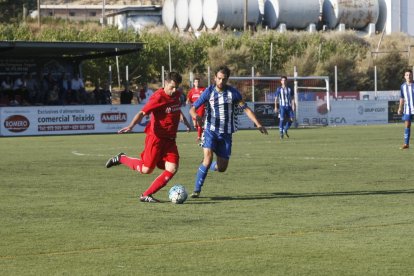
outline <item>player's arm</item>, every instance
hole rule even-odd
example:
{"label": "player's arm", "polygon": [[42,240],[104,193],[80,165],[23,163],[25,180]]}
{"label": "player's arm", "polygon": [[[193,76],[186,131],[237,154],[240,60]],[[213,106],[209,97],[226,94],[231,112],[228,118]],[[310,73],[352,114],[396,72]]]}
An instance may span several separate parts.
{"label": "player's arm", "polygon": [[123,128],[118,131],[118,133],[122,133],[131,132],[135,125],[140,123],[146,114],[145,112],[141,110],[135,115],[131,122],[128,126]]}
{"label": "player's arm", "polygon": [[278,113],[279,109],[279,97],[278,90],[276,90],[275,95],[275,99],[274,97],[275,101],[275,104],[274,102],[275,108],[274,107],[275,113]]}
{"label": "player's arm", "polygon": [[181,110],[180,113],[180,119],[186,126],[188,131],[191,131],[192,128],[190,124],[182,112]]}
{"label": "player's arm", "polygon": [[279,103],[277,95],[275,98],[275,104],[274,102],[275,108],[274,109],[276,113],[279,111]]}
{"label": "player's arm", "polygon": [[402,110],[404,103],[404,98],[400,98],[398,111],[397,112],[398,115],[401,115],[402,114]]}
{"label": "player's arm", "polygon": [[268,134],[267,129],[263,126],[262,125],[257,118],[254,113],[247,105],[247,104],[242,101],[239,104],[240,107],[244,109],[244,111],[248,117],[256,126],[260,132],[267,135]]}
{"label": "player's arm", "polygon": [[194,105],[192,106],[191,107],[189,111],[190,115],[193,119],[194,120],[197,122],[198,126],[202,126],[203,124],[203,118],[196,113],[196,109]]}

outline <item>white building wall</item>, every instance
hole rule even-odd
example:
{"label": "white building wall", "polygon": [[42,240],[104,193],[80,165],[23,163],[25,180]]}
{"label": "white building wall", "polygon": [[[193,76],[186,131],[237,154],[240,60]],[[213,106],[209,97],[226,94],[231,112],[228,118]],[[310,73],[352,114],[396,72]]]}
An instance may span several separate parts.
{"label": "white building wall", "polygon": [[403,32],[408,34],[414,36],[414,0],[379,0],[380,4],[381,22],[377,26],[377,31],[382,31],[382,27],[385,23],[386,29],[386,34],[390,34],[396,32]]}

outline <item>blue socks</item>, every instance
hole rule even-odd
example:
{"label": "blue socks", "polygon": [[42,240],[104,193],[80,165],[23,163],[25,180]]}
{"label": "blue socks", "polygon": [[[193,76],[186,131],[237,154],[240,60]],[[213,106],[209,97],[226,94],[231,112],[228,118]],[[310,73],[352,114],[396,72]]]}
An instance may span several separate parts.
{"label": "blue socks", "polygon": [[208,172],[207,166],[206,168],[203,164],[201,164],[197,172],[195,181],[194,190],[196,192],[200,192],[203,185]]}
{"label": "blue socks", "polygon": [[404,135],[404,144],[409,145],[410,137],[410,128],[405,128]]}
{"label": "blue socks", "polygon": [[210,166],[209,169],[212,171],[217,171],[216,164],[218,163],[215,161],[213,161]]}

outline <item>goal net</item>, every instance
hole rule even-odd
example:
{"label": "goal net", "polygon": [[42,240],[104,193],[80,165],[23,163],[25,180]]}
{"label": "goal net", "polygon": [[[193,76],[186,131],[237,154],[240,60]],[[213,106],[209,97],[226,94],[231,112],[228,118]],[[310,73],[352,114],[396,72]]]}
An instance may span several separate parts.
{"label": "goal net", "polygon": [[[288,77],[288,86],[294,91],[296,104],[295,121],[295,126],[316,126],[329,125],[330,121],[329,117],[330,105],[329,77],[325,76],[293,77]],[[277,88],[280,84],[280,77],[241,77],[235,76],[230,78],[228,83],[238,89],[243,95],[249,106],[254,112],[263,125],[267,127],[277,127],[279,123],[279,119],[277,115],[274,111],[274,95]],[[254,127],[246,115],[239,115],[239,129],[252,128]]]}

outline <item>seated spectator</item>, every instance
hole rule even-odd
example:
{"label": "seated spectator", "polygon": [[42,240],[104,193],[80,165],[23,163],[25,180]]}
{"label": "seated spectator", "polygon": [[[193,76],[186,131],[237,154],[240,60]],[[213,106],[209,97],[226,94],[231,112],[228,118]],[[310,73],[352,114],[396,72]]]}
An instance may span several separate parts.
{"label": "seated spectator", "polygon": [[84,104],[86,99],[86,93],[84,84],[82,79],[76,74],[74,78],[72,78],[70,88],[70,93],[71,103],[76,104]]}
{"label": "seated spectator", "polygon": [[4,80],[2,81],[1,85],[1,89],[4,90],[8,90],[12,89],[12,83],[11,78],[10,76],[6,76]]}
{"label": "seated spectator", "polygon": [[27,92],[27,98],[29,103],[31,104],[35,104],[36,102],[36,98],[39,92],[39,85],[36,79],[33,78],[33,74],[31,73],[30,73],[26,75],[25,83]]}
{"label": "seated spectator", "polygon": [[61,76],[58,82],[58,102],[60,105],[64,105],[68,103],[69,99],[68,98],[68,92],[70,89],[71,82],[68,80],[67,75],[65,72],[62,72]]}

